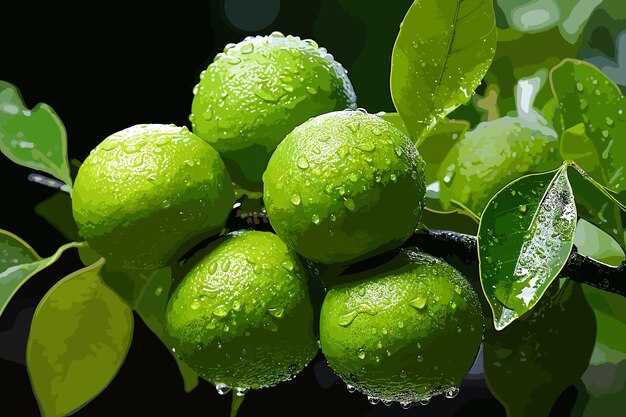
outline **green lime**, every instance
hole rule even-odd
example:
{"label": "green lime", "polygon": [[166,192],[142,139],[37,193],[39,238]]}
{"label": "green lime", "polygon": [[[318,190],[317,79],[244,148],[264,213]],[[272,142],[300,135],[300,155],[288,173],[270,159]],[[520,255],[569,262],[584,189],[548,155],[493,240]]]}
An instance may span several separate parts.
{"label": "green lime", "polygon": [[466,133],[452,148],[440,166],[438,174],[440,181],[440,199],[444,208],[452,208],[451,201],[459,202],[480,216],[491,197],[510,182],[527,173],[544,171],[557,168],[562,161],[558,152],[558,142],[556,134],[551,128],[516,117],[504,117],[497,120],[479,124],[476,129]]}
{"label": "green lime", "polygon": [[297,256],[274,233],[254,231],[240,231],[229,234],[224,240],[218,242],[186,275],[169,300],[166,316],[166,330],[175,342],[175,353],[202,377],[215,384],[218,391],[224,393],[231,387],[237,388],[239,394],[250,388],[268,387],[291,378],[306,366],[316,354],[318,347],[313,331],[313,312],[308,293],[305,271]]}
{"label": "green lime", "polygon": [[412,234],[420,219],[425,193],[424,164],[411,140],[393,125],[377,116],[360,111],[339,111],[315,117],[294,129],[277,148],[270,161],[264,176],[264,200],[270,221],[277,234],[294,250],[309,259],[323,263],[349,263],[364,259],[398,246]]}
{"label": "green lime", "polygon": [[356,389],[369,396],[371,401],[397,401],[406,405],[416,401],[424,401],[437,394],[455,395],[463,378],[473,363],[481,342],[483,321],[478,297],[468,281],[451,266],[439,259],[413,249],[404,249],[390,261],[373,269],[342,277],[344,283],[331,287],[322,306],[320,321],[320,334],[321,348],[330,366],[348,385],[349,390]]}
{"label": "green lime", "polygon": [[201,239],[220,232],[232,207],[234,195],[229,175],[218,153],[209,145],[184,127],[171,125],[149,124],[130,127],[108,137],[95,148],[81,166],[75,181],[72,199],[73,214],[81,235],[95,251],[106,258],[108,266],[132,269],[153,269],[164,265],[174,257],[182,254]]}
{"label": "green lime", "polygon": [[261,176],[274,149],[292,129],[311,117],[332,111],[356,107],[356,95],[344,69],[326,50],[313,41],[275,32],[268,36],[249,37],[237,44],[229,44],[201,74],[199,83],[195,86],[190,119],[193,131],[220,152],[235,182],[252,190],[261,190]]}

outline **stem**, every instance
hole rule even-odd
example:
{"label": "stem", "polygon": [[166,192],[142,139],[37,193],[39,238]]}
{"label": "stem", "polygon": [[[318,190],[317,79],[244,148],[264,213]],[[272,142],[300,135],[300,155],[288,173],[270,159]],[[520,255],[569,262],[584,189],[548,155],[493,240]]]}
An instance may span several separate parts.
{"label": "stem", "polygon": [[64,183],[60,181],[38,174],[32,173],[28,175],[28,181],[32,182],[69,193],[70,193],[70,188]]}
{"label": "stem", "polygon": [[[574,247],[566,264],[559,274],[559,277],[565,277],[579,283],[583,283],[600,289],[621,295],[626,297],[626,265],[616,266],[608,265],[578,253]],[[447,258],[452,254],[459,257],[464,264],[476,266],[478,260],[477,251],[476,237],[456,232],[430,229],[418,232],[411,237],[408,243],[423,248],[430,254],[443,258]]]}
{"label": "stem", "polygon": [[234,392],[232,394],[231,410],[230,413],[230,417],[236,417],[239,409],[243,402],[246,396],[242,396],[238,395]]}

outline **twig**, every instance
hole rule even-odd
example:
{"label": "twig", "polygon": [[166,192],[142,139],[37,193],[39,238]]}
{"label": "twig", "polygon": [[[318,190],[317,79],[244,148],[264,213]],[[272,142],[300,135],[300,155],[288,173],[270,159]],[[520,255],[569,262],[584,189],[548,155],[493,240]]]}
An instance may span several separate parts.
{"label": "twig", "polygon": [[[586,284],[604,290],[621,295],[626,297],[626,265],[611,266],[581,254],[574,248],[566,264],[560,273],[558,277],[567,277],[573,281]],[[421,231],[413,235],[408,243],[436,256],[444,258],[448,257],[452,254],[459,257],[461,261],[467,265],[476,265],[478,261],[476,237],[470,235],[449,231],[431,229]]]}

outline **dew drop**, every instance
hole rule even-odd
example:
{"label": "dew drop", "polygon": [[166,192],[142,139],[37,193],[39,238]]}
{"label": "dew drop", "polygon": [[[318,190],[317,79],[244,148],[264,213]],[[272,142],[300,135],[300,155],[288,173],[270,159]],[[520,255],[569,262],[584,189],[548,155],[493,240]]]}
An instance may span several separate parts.
{"label": "dew drop", "polygon": [[417,297],[409,302],[409,305],[414,308],[418,310],[419,310],[423,309],[426,305],[427,301],[427,297]]}
{"label": "dew drop", "polygon": [[317,94],[317,89],[315,87],[309,86],[306,90],[309,94],[313,95]]}
{"label": "dew drop", "polygon": [[246,54],[252,53],[254,50],[254,44],[252,43],[244,43],[241,47],[240,49],[241,53]]}
{"label": "dew drop", "polygon": [[219,305],[213,310],[213,314],[218,317],[224,317],[228,315],[229,310],[228,306],[224,305]]}
{"label": "dew drop", "polygon": [[231,388],[225,384],[223,383],[219,383],[215,385],[216,390],[219,395],[225,395],[231,391]]}
{"label": "dew drop", "polygon": [[391,406],[393,402],[390,400],[384,400],[384,399],[380,401],[386,406]]}
{"label": "dew drop", "polygon": [[402,378],[406,378],[407,376],[407,374],[405,370],[403,368],[400,373],[400,377]]}
{"label": "dew drop", "polygon": [[460,286],[456,284],[454,289],[457,294],[460,295],[462,294],[462,290]]}
{"label": "dew drop", "polygon": [[227,272],[229,270],[230,266],[230,261],[229,259],[225,259],[221,265],[221,269],[223,272]]}
{"label": "dew drop", "polygon": [[299,194],[297,193],[296,193],[291,196],[290,200],[292,204],[297,206],[298,205],[301,203],[301,199]]}
{"label": "dew drop", "polygon": [[375,148],[375,147],[374,143],[368,140],[366,140],[356,146],[359,149],[365,152],[372,152]]}
{"label": "dew drop", "polygon": [[358,314],[359,313],[355,310],[352,311],[339,317],[337,324],[343,327],[346,327],[350,325]]}
{"label": "dew drop", "polygon": [[211,262],[213,263],[209,264],[208,269],[209,274],[214,274],[217,270],[217,262]]}
{"label": "dew drop", "polygon": [[365,349],[362,347],[358,349],[357,354],[358,358],[362,360],[365,359]]}
{"label": "dew drop", "polygon": [[400,402],[400,404],[402,408],[402,409],[407,410],[411,407],[412,403],[410,402]]}
{"label": "dew drop", "polygon": [[274,308],[270,308],[268,309],[268,313],[272,316],[276,318],[282,318],[284,313],[284,308],[282,307],[278,307]]}
{"label": "dew drop", "polygon": [[525,214],[527,210],[527,206],[524,204],[518,206],[518,211],[523,214],[524,212]]}
{"label": "dew drop", "polygon": [[421,405],[425,406],[429,404],[430,402],[430,397],[425,397],[427,398],[423,398],[420,402]]}
{"label": "dew drop", "polygon": [[392,173],[390,176],[390,178],[392,182],[396,182],[397,178],[397,176],[396,175]]}
{"label": "dew drop", "polygon": [[281,266],[288,271],[293,271],[294,267],[294,263],[289,260],[286,260],[281,263]]}
{"label": "dew drop", "polygon": [[213,118],[213,112],[212,107],[210,104],[206,109],[203,115],[204,120],[209,121]]}
{"label": "dew drop", "polygon": [[397,156],[401,156],[403,153],[403,151],[401,147],[396,147],[395,150],[395,152]]}
{"label": "dew drop", "polygon": [[309,162],[305,155],[300,155],[297,160],[297,166],[302,169],[305,169],[309,167]]}
{"label": "dew drop", "polygon": [[316,225],[318,225],[320,223],[320,219],[319,215],[315,214],[313,214],[312,217],[312,223]]}
{"label": "dew drop", "polygon": [[200,301],[198,299],[194,299],[190,305],[191,309],[196,310],[200,307]]}
{"label": "dew drop", "polygon": [[453,387],[446,391],[444,395],[445,395],[445,398],[450,399],[451,399],[455,398],[458,394],[460,390],[456,387]]}
{"label": "dew drop", "polygon": [[423,363],[423,356],[419,355],[417,357],[417,362],[421,363],[422,361]]}
{"label": "dew drop", "polygon": [[160,296],[161,295],[163,291],[163,287],[157,287],[155,290],[154,294],[157,296]]}
{"label": "dew drop", "polygon": [[375,405],[379,403],[379,398],[373,396],[369,396],[367,397],[370,404]]}
{"label": "dew drop", "polygon": [[351,393],[351,394],[356,392],[356,387],[352,385],[348,384],[346,384],[346,387],[349,393]]}
{"label": "dew drop", "polygon": [[355,210],[355,204],[352,198],[346,198],[344,201],[344,205],[348,210],[353,211]]}
{"label": "dew drop", "polygon": [[249,388],[241,387],[237,387],[236,386],[235,391],[236,396],[242,397],[246,395],[249,390]]}

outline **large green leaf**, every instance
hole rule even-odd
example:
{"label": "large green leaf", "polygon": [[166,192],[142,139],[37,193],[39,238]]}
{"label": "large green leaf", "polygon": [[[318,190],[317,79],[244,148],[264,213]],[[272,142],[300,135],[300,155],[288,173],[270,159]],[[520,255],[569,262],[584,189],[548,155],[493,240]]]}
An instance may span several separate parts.
{"label": "large green leaf", "polygon": [[27,365],[34,392],[43,416],[63,416],[74,412],[100,393],[112,380],[124,362],[133,335],[133,317],[131,308],[116,294],[102,282],[99,274],[103,260],[67,276],[50,289],[36,309],[31,328],[27,348]]}
{"label": "large green leaf", "polygon": [[596,326],[594,315],[582,292],[581,285],[568,281],[559,292],[559,282],[554,282],[534,309],[501,332],[487,331],[484,340],[484,374],[490,390],[506,408],[508,417],[548,417],[556,400],[565,389],[578,381],[587,367],[594,345]]}
{"label": "large green leaf", "polygon": [[134,302],[134,309],[153,333],[155,333],[172,354],[177,364],[182,377],[185,391],[189,392],[196,388],[199,383],[199,379],[197,375],[190,367],[180,360],[172,350],[173,343],[165,331],[165,313],[172,284],[172,273],[171,268],[167,267],[153,271],[147,279],[146,283]]}
{"label": "large green leaf", "polygon": [[3,274],[7,269],[24,264],[35,262],[41,259],[34,249],[23,240],[17,236],[10,232],[0,229],[0,274]]}
{"label": "large green leaf", "polygon": [[2,255],[0,262],[0,316],[9,302],[18,289],[29,279],[39,272],[58,260],[62,253],[69,248],[79,248],[85,245],[83,242],[71,242],[60,247],[52,256],[42,259],[24,242],[12,234],[0,229],[0,255]]}
{"label": "large green leaf", "polygon": [[438,121],[460,105],[468,101],[486,73],[495,53],[496,35],[493,5],[491,0],[416,0],[409,9],[403,21],[393,49],[390,85],[393,102],[409,131],[422,135],[434,126]]}
{"label": "large green leaf", "polygon": [[[559,111],[564,132],[574,128],[573,135],[563,135],[563,141],[579,141],[575,144],[564,143],[561,150],[576,147],[578,153],[563,156],[571,157],[598,182],[616,194],[626,191],[626,143],[623,139],[626,135],[626,101],[616,85],[594,66],[585,62],[571,59],[566,59],[552,69],[550,75],[553,92],[559,103]],[[596,158],[584,151],[586,146],[581,132],[584,126],[584,133],[590,140],[589,144],[595,152]],[[626,204],[626,194],[617,197],[622,204]]]}
{"label": "large green leaf", "polygon": [[577,216],[573,193],[567,175],[567,166],[563,165],[559,170],[542,174],[533,174],[522,177],[510,183],[493,197],[483,212],[478,233],[478,246],[481,282],[486,297],[492,309],[495,328],[500,331],[532,308],[539,300],[566,263],[572,248]]}
{"label": "large green leaf", "polygon": [[66,131],[62,122],[50,106],[42,103],[37,105],[31,110],[26,108],[16,87],[0,80],[0,151],[14,162],[21,165],[48,173],[65,183],[67,190],[71,191],[72,183],[67,155]]}

